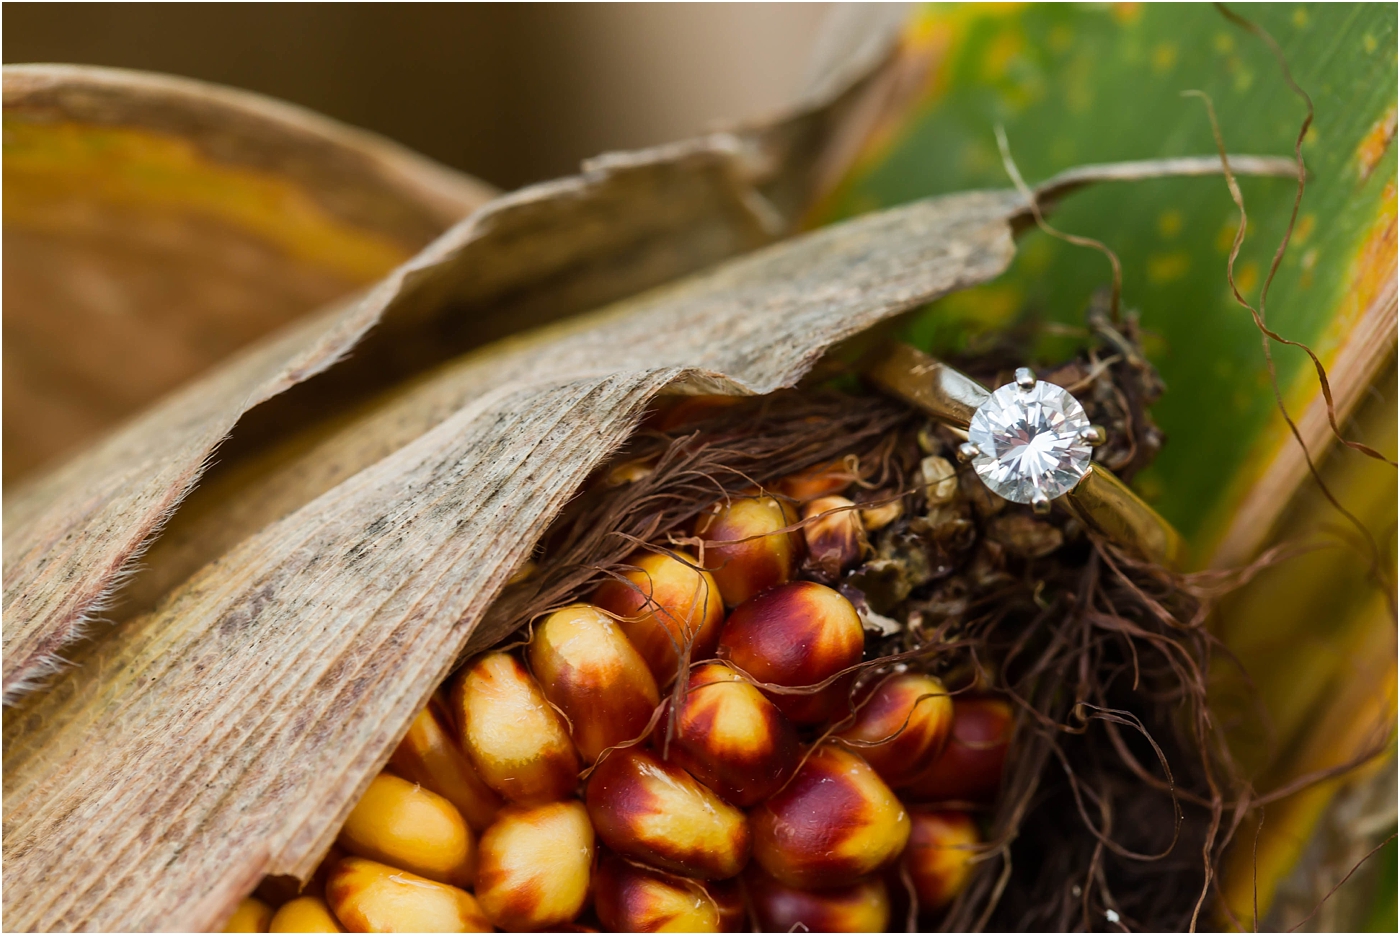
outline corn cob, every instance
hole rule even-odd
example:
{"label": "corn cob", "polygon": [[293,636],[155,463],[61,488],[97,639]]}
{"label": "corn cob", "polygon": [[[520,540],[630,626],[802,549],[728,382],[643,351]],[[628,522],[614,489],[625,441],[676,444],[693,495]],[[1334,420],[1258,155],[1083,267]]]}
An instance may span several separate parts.
{"label": "corn cob", "polygon": [[[998,786],[1010,709],[987,697],[953,701],[939,678],[904,666],[886,667],[859,685],[851,674],[868,648],[862,616],[844,595],[806,576],[831,582],[868,550],[867,534],[900,516],[898,501],[865,509],[841,496],[854,475],[844,458],[777,485],[805,496],[808,525],[794,534],[797,511],[777,496],[738,497],[702,514],[695,530],[722,543],[699,554],[641,550],[586,603],[568,604],[536,624],[524,651],[489,651],[465,665],[444,694],[435,694],[344,824],[326,881],[272,907],[250,901],[233,920],[241,926],[276,931],[563,930],[596,924],[615,931],[741,931],[756,925],[771,930],[881,931],[888,927],[903,872],[926,909],[941,908],[965,885],[978,838],[976,822],[964,812],[907,808],[893,787],[921,801],[988,800]],[[946,795],[939,776],[970,770],[975,788]],[[646,475],[613,471],[604,483],[623,486]],[[687,655],[692,665],[683,685],[674,683]]]}

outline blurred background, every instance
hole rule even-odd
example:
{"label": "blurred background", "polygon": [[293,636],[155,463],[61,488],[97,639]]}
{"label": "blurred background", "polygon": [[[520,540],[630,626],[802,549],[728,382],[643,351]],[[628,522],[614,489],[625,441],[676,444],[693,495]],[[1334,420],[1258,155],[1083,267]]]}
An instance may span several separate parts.
{"label": "blurred background", "polygon": [[574,172],[580,160],[604,151],[668,142],[716,125],[766,116],[797,95],[828,3],[318,4],[5,3],[2,59],[8,63],[67,62],[152,70],[212,81],[280,98],[379,133],[456,168],[506,189]]}

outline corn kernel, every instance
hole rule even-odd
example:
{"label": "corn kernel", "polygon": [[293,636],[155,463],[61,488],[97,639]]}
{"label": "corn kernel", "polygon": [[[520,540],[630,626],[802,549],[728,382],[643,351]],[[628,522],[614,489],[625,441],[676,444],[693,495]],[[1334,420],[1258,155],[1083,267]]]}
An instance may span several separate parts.
{"label": "corn kernel", "polygon": [[889,895],[885,882],[879,877],[868,877],[850,885],[814,891],[802,890],[782,884],[756,868],[745,876],[745,884],[759,923],[759,930],[767,932],[809,931],[814,932],[888,932],[891,911]]}
{"label": "corn kernel", "polygon": [[270,906],[258,899],[250,896],[241,901],[221,931],[229,933],[239,933],[268,932],[273,912]]}
{"label": "corn kernel", "polygon": [[607,854],[600,860],[595,883],[595,906],[599,919],[608,930],[616,932],[725,932],[720,905],[700,881],[672,875],[630,863],[612,854]]}
{"label": "corn kernel", "polygon": [[705,551],[706,567],[711,570],[725,604],[732,607],[769,588],[793,580],[801,557],[802,539],[796,532],[776,532],[796,523],[795,513],[785,504],[770,495],[735,499],[717,504],[697,521],[695,533],[714,545],[707,544]]}
{"label": "corn kernel", "polygon": [[678,766],[662,762],[646,750],[631,748],[614,751],[601,760],[586,785],[587,810],[601,840],[617,853],[681,875],[708,879],[722,879],[739,873],[750,855],[751,833],[744,813],[725,802]]}
{"label": "corn kernel", "polygon": [[594,852],[594,834],[583,805],[576,800],[531,807],[508,806],[482,837],[476,891],[483,911],[498,926],[509,931],[539,931],[555,929],[573,919],[582,910],[588,895]]}
{"label": "corn kernel", "polygon": [[421,711],[389,760],[389,768],[395,773],[444,797],[456,807],[471,829],[478,833],[490,824],[503,803],[499,796],[484,783],[453,738],[453,729],[444,703],[435,695],[426,708]]}
{"label": "corn kernel", "polygon": [[860,510],[860,514],[863,526],[867,533],[876,531],[883,528],[903,516],[903,509],[902,502],[896,499],[873,506],[865,507]]}
{"label": "corn kernel", "polygon": [[966,886],[973,868],[972,862],[980,837],[976,824],[968,814],[956,811],[914,811],[912,815],[912,829],[904,860],[923,910],[936,910],[946,907]]}
{"label": "corn kernel", "polygon": [[721,932],[738,932],[751,931],[748,911],[739,877],[720,880],[710,880],[704,882],[706,890],[719,909]]}
{"label": "corn kernel", "polygon": [[947,459],[937,456],[928,456],[921,461],[921,473],[925,487],[925,497],[930,507],[950,503],[957,497],[959,486],[956,470]]}
{"label": "corn kernel", "polygon": [[396,866],[440,882],[469,887],[474,874],[475,849],[470,830],[454,806],[444,798],[416,784],[389,773],[381,773],[375,778],[345,821],[337,843],[352,854]]}
{"label": "corn kernel", "polygon": [[799,888],[836,887],[879,869],[893,861],[903,849],[910,833],[910,819],[905,809],[878,775],[858,756],[829,742],[816,750],[783,790],[753,812],[754,856],[763,869],[780,882]]}
{"label": "corn kernel", "polygon": [[435,882],[401,869],[359,857],[348,857],[341,861],[332,872],[327,884],[326,900],[337,918],[349,931],[374,933],[427,932],[489,932],[494,930],[474,897],[458,887]]}
{"label": "corn kernel", "polygon": [[[735,608],[720,634],[719,657],[729,660],[760,681],[791,687],[812,686],[861,661],[864,645],[864,630],[857,612],[848,600],[832,589],[813,582],[799,581],[773,588]],[[789,719],[798,724],[821,723],[845,700],[847,685],[841,679],[826,690],[813,694],[771,694],[774,703]]]}
{"label": "corn kernel", "polygon": [[888,784],[896,786],[911,780],[930,765],[943,749],[951,728],[953,713],[953,702],[942,682],[933,676],[917,673],[902,673],[880,681],[860,708],[854,724],[839,735],[841,739],[863,742],[852,746]]}
{"label": "corn kernel", "polygon": [[495,652],[482,655],[460,676],[454,688],[453,701],[462,737],[462,746],[481,778],[505,799],[522,804],[541,804],[566,798],[577,787],[578,758],[564,722],[547,701],[538,684],[514,655]]}
{"label": "corn kernel", "polygon": [[966,802],[985,803],[994,800],[1000,788],[1003,770],[1011,736],[1013,712],[1009,704],[1001,699],[986,697],[960,697],[954,700],[951,734],[941,753],[928,768],[905,786],[906,794],[913,802]]}
{"label": "corn kernel", "polygon": [[621,628],[645,660],[659,686],[668,684],[677,676],[680,651],[688,640],[692,642],[691,660],[703,659],[713,654],[724,612],[719,590],[713,577],[696,566],[694,558],[682,553],[658,553],[643,551],[628,558],[629,568],[622,573],[623,580],[610,580],[601,585],[592,598],[593,602],[616,618]]}
{"label": "corn kernel", "polygon": [[646,663],[613,619],[591,604],[575,604],[553,613],[534,633],[529,649],[530,664],[547,698],[565,714],[572,729],[572,737],[585,762],[592,763],[604,749],[637,737],[644,731],[659,700],[658,687]]}
{"label": "corn kernel", "polygon": [[822,463],[787,476],[780,480],[776,486],[779,492],[799,502],[806,502],[820,497],[843,493],[857,477],[858,463],[853,455]]}
{"label": "corn kernel", "polygon": [[744,809],[756,804],[777,791],[796,767],[801,752],[795,729],[768,698],[724,663],[710,663],[692,670],[685,701],[676,722],[676,734],[669,752],[669,757],[726,800]]}
{"label": "corn kernel", "polygon": [[304,895],[296,898],[282,905],[272,917],[268,931],[272,933],[337,933],[345,931],[333,914],[323,898],[313,895]]}
{"label": "corn kernel", "polygon": [[827,496],[813,500],[804,507],[803,518],[809,521],[803,528],[808,557],[804,567],[826,582],[834,582],[844,570],[856,564],[868,549],[863,524],[853,502],[843,497]]}

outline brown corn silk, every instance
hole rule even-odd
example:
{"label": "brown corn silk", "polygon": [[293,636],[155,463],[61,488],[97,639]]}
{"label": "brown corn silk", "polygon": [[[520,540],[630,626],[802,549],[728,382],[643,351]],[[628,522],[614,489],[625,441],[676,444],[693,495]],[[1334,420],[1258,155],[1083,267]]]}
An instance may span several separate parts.
{"label": "brown corn silk", "polygon": [[[663,391],[765,394],[796,383],[829,348],[923,302],[996,276],[1013,256],[1012,229],[1027,207],[1016,192],[976,192],[928,200],[769,246],[650,291],[642,291],[784,234],[833,119],[860,89],[769,127],[599,160],[581,174],[489,202],[362,296],[314,314],[244,350],[56,471],[6,497],[5,686],[18,701],[5,714],[5,916],[11,929],[213,929],[264,874],[309,875],[353,804],[483,620],[495,596],[590,473],[630,435],[651,399]],[[71,646],[148,539],[178,506],[116,619]],[[513,329],[600,306],[595,312],[474,350]],[[231,431],[201,488],[185,500],[207,459]],[[1042,190],[1048,195],[1097,176],[1089,171]]]}

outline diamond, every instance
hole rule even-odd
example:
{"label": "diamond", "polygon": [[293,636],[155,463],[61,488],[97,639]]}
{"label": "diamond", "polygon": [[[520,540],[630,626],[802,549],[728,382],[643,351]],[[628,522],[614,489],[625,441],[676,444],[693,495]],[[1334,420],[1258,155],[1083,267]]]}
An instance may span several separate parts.
{"label": "diamond", "polygon": [[1091,425],[1080,403],[1064,387],[1038,380],[1030,387],[1013,382],[996,389],[973,415],[968,431],[969,440],[978,450],[971,463],[991,492],[1016,503],[1032,503],[1038,490],[1051,500],[1074,488],[1089,470],[1092,448],[1082,434]]}

